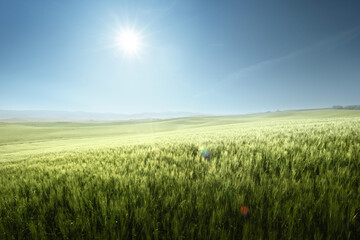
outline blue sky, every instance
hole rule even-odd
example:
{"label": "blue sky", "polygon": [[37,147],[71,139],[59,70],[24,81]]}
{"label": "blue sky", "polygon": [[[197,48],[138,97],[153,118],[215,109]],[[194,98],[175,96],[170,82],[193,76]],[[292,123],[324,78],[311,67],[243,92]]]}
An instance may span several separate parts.
{"label": "blue sky", "polygon": [[[307,1],[277,1],[210,1],[185,0],[123,1],[37,1],[0,0],[0,109],[15,110],[57,110],[126,113],[181,111],[217,114],[231,114],[292,109],[330,107],[334,105],[360,104],[360,1]],[[129,27],[141,32],[143,45],[138,56],[128,56],[115,46],[118,30]]]}

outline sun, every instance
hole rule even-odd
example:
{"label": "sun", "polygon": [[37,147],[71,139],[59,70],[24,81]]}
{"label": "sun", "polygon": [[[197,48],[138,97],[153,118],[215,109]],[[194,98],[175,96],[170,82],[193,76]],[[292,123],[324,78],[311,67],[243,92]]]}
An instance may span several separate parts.
{"label": "sun", "polygon": [[142,45],[142,39],[141,34],[131,29],[125,29],[127,30],[122,30],[118,35],[117,44],[126,55],[138,55],[141,49]]}

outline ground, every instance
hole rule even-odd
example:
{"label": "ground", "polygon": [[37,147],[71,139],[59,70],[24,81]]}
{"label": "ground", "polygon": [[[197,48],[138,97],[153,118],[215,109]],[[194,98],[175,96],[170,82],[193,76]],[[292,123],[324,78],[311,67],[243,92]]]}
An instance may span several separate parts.
{"label": "ground", "polygon": [[[110,239],[117,238],[186,239],[190,238],[217,239],[275,239],[336,238],[355,239],[360,236],[360,125],[360,110],[322,110],[293,111],[222,117],[196,117],[167,120],[152,120],[98,123],[94,122],[80,123],[0,123],[0,239],[35,238],[53,239],[74,238],[85,239],[89,238]],[[210,159],[205,159],[198,150],[200,146],[205,146],[211,153]],[[250,217],[242,215],[240,210],[243,205],[249,209]]]}

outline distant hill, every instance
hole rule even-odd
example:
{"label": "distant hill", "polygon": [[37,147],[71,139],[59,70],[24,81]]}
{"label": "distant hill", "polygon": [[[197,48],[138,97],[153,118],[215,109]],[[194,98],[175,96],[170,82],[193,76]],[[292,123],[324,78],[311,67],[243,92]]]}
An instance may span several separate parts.
{"label": "distant hill", "polygon": [[335,109],[341,109],[356,110],[360,110],[360,105],[350,105],[346,106],[336,105],[332,107]]}
{"label": "distant hill", "polygon": [[46,122],[69,121],[73,122],[82,121],[112,121],[127,120],[150,119],[164,119],[193,116],[197,115],[201,115],[200,113],[184,112],[173,112],[151,113],[128,114],[106,113],[79,112],[61,111],[37,111],[29,110],[25,111],[5,110],[0,110],[0,121],[13,122],[22,122],[27,121]]}
{"label": "distant hill", "polygon": [[[0,122],[92,122],[90,121],[99,122],[119,121],[138,120],[157,120],[191,117],[197,116],[202,117],[210,116],[215,117],[215,115],[191,112],[169,112],[153,113],[149,112],[145,113],[131,114],[103,113],[82,112],[80,111],[76,112],[66,111],[49,111],[43,110],[39,111],[31,110],[20,111],[10,110],[0,110]],[[233,116],[239,116],[248,117],[260,115],[264,117],[281,117],[285,116],[310,117],[314,115],[325,116],[340,115],[338,114],[344,115],[346,110],[360,110],[360,105],[353,105],[351,106],[335,106],[331,108],[313,109],[298,109],[270,112],[272,111],[265,112],[241,114],[217,115],[217,117],[226,116],[230,117]]]}

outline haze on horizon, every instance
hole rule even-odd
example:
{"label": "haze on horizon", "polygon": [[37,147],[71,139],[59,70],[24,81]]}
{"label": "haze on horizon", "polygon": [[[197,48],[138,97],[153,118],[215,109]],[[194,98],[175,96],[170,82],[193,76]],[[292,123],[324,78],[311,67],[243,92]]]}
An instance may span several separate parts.
{"label": "haze on horizon", "polygon": [[199,1],[193,0],[171,1],[159,0],[137,1],[35,1],[2,0],[0,6],[0,109],[11,110],[39,110],[101,112],[110,112],[127,114],[146,112],[196,112],[214,114],[236,114],[291,109],[320,108],[336,105],[347,105],[360,104],[360,2],[355,0],[337,1],[333,0],[263,1],[256,0],[238,1]]}

